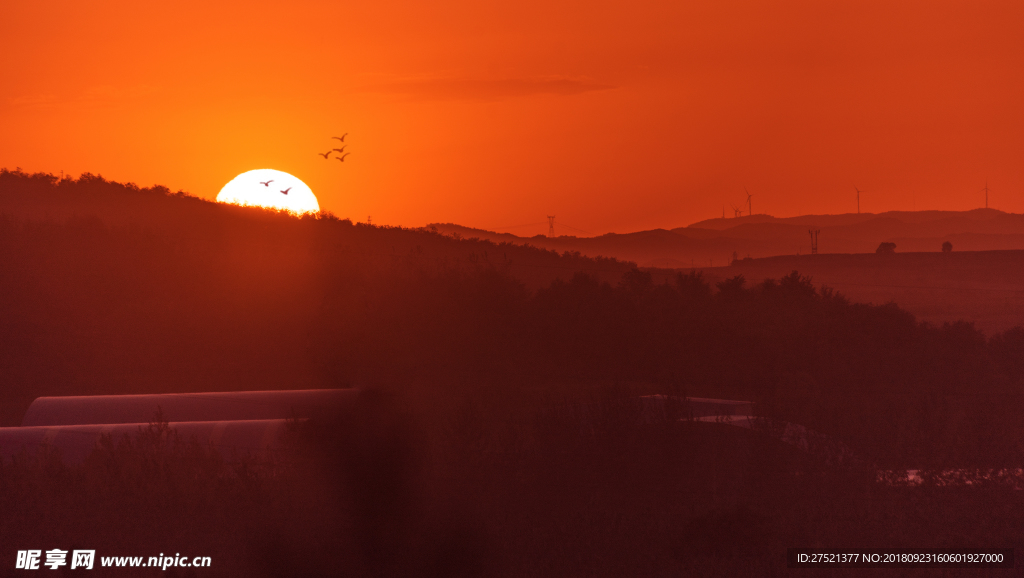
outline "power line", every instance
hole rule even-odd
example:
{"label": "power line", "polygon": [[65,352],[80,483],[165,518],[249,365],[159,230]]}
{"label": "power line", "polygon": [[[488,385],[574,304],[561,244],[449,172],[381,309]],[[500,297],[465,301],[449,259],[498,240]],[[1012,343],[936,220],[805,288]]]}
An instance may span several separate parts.
{"label": "power line", "polygon": [[592,235],[596,235],[597,234],[564,224],[566,223],[561,223],[560,226],[566,227],[570,229],[588,234]]}
{"label": "power line", "polygon": [[507,229],[525,227],[530,226],[534,226],[546,224],[546,222],[537,222],[533,223],[524,224],[509,226],[505,227],[489,228],[494,231],[498,231]]}
{"label": "power line", "polygon": [[[548,224],[549,226],[549,235],[553,235],[552,226],[553,228],[553,216],[549,216],[549,221],[522,224],[496,228],[492,227],[486,229],[496,232],[503,230]],[[568,225],[564,223],[560,222],[560,226],[591,235],[596,235],[598,234]]]}

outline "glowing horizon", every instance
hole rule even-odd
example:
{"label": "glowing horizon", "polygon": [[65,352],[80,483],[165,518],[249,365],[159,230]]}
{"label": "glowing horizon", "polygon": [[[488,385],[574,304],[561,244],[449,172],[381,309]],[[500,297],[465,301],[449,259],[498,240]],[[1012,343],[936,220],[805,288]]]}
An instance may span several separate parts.
{"label": "glowing horizon", "polygon": [[216,202],[248,206],[254,206],[287,211],[298,215],[320,212],[320,207],[314,193],[302,180],[288,173],[272,169],[255,169],[240,174],[224,185],[216,198]]}
{"label": "glowing horizon", "polygon": [[[987,179],[990,208],[1024,213],[1024,83],[1020,79],[1024,55],[1016,40],[1024,23],[1024,4],[1003,0],[982,4],[840,0],[831,3],[643,0],[628,6],[566,0],[484,4],[445,0],[432,11],[399,1],[353,6],[320,0],[288,4],[237,2],[126,5],[111,0],[80,5],[10,2],[6,18],[19,24],[0,37],[6,81],[0,86],[0,166],[55,173],[92,173],[143,186],[159,184],[212,200],[226,181],[254,166],[273,167],[303,177],[326,212],[406,227],[445,221],[491,230],[526,223],[542,223],[515,231],[526,236],[546,233],[545,215],[594,234],[672,228],[727,214],[753,194],[754,212],[785,216],[856,212],[858,188],[862,213],[895,210],[965,210],[984,206]],[[341,145],[330,137],[347,133],[345,162],[317,155]],[[280,42],[259,33],[269,22],[295,33]]]}

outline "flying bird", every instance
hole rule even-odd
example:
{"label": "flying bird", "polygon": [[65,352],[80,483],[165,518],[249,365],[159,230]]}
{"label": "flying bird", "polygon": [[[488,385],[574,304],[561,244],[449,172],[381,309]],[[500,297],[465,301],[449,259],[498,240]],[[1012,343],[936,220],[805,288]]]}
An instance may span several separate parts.
{"label": "flying bird", "polygon": [[333,149],[333,151],[336,151],[340,153],[343,153],[345,148],[348,146],[346,145],[345,145],[340,149]]}
{"label": "flying bird", "polygon": [[265,182],[260,182],[261,185],[262,183],[265,187],[269,187],[269,184],[274,181],[273,180],[269,180]]}
{"label": "flying bird", "polygon": [[325,159],[325,160],[329,158],[329,155],[334,151],[328,151],[325,153],[316,153],[319,155],[324,157]]}
{"label": "flying bird", "polygon": [[280,191],[282,194],[287,195],[290,190],[293,187],[289,187],[288,189]]}
{"label": "flying bird", "polygon": [[343,133],[345,134],[341,137],[333,137],[331,138],[337,139],[343,143],[344,143],[344,140],[348,133]]}
{"label": "flying bird", "polygon": [[342,162],[344,162],[344,158],[351,154],[352,153],[346,153],[340,157],[336,157],[336,159]]}

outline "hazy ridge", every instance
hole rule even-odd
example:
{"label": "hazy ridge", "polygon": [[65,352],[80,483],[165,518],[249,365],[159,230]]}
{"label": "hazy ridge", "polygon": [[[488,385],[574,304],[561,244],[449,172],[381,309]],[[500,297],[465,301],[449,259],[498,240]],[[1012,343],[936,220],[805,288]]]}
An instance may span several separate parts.
{"label": "hazy ridge", "polygon": [[647,267],[681,268],[720,266],[738,258],[806,254],[811,252],[810,229],[820,230],[818,237],[819,253],[871,253],[883,242],[895,242],[899,251],[938,252],[945,241],[951,242],[956,250],[970,251],[1024,249],[1024,215],[1007,213],[994,209],[976,209],[969,211],[896,211],[874,214],[808,215],[784,218],[760,215],[712,219],[673,229],[659,229],[620,234],[613,233],[592,237],[558,236],[551,238],[540,235],[528,238],[448,224],[431,224],[439,231],[492,240],[532,245],[560,251],[578,251],[586,255],[599,255],[632,261]]}

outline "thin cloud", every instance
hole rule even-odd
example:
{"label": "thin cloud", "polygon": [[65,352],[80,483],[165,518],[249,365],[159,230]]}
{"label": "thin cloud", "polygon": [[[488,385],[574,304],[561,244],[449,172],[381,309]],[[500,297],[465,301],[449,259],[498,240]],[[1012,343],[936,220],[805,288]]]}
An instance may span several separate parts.
{"label": "thin cloud", "polygon": [[136,85],[120,87],[118,86],[100,85],[91,87],[80,97],[80,100],[91,100],[95,101],[110,100],[120,100],[138,98],[148,96],[156,92],[156,88],[148,85]]}
{"label": "thin cloud", "polygon": [[59,96],[52,94],[32,94],[9,97],[6,103],[11,107],[28,107],[85,103],[101,104],[111,102],[118,102],[131,99],[142,98],[156,93],[156,88],[148,85],[138,85],[123,87],[118,87],[106,85],[96,85],[88,88],[79,94]]}
{"label": "thin cloud", "polygon": [[60,99],[56,96],[52,94],[36,94],[32,95],[22,95],[8,98],[7,103],[13,107],[44,105],[57,103]]}
{"label": "thin cloud", "polygon": [[450,77],[409,78],[365,86],[360,92],[371,92],[397,95],[415,99],[440,100],[475,100],[488,101],[503,100],[538,95],[570,96],[588,92],[615,89],[615,86],[596,82],[588,79],[557,76],[553,77],[490,79],[481,79]]}

